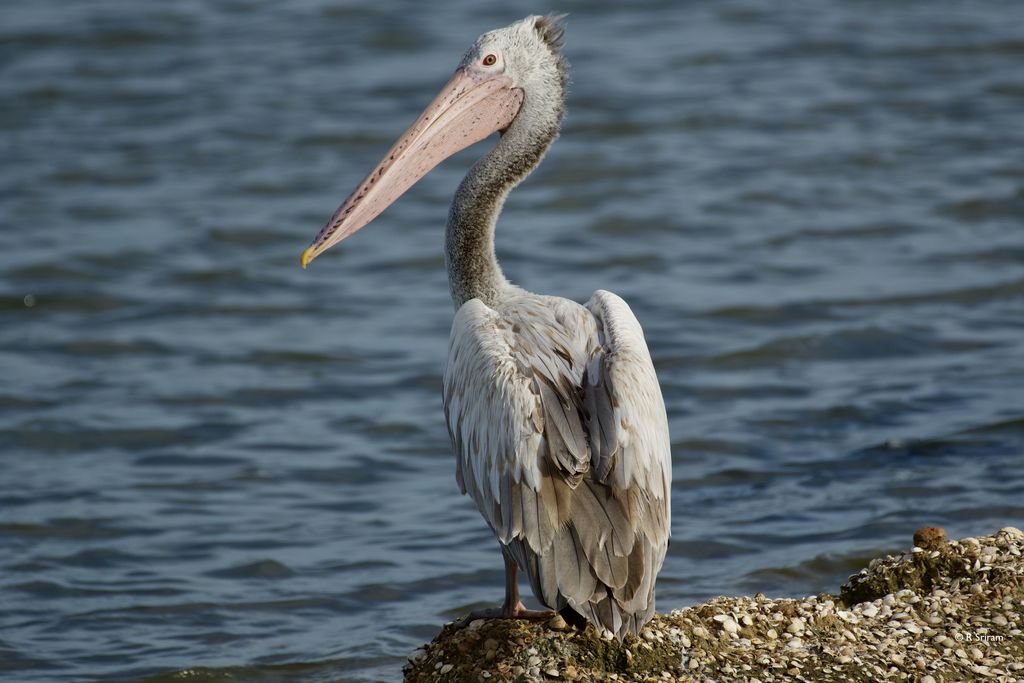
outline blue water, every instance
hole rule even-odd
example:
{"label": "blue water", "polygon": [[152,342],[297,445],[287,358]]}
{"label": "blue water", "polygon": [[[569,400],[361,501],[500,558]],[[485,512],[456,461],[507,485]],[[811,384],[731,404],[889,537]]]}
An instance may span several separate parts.
{"label": "blue water", "polygon": [[[451,316],[441,243],[448,201],[480,145],[438,168],[373,225],[302,272],[297,257],[338,204],[442,85],[473,38],[526,13],[496,2],[138,2],[120,0],[62,3],[48,0],[7,9],[0,35],[0,677],[23,682],[81,680],[191,680],[396,681],[405,656],[455,616],[500,599],[502,572],[497,546],[470,501],[458,494],[442,413],[440,385]],[[512,195],[499,227],[498,246],[505,272],[529,289],[585,300],[598,287],[622,294],[645,327],[669,408],[674,458],[674,538],[657,589],[662,611],[721,594],[799,595],[833,590],[870,556],[908,546],[915,528],[938,523],[953,537],[984,533],[1024,520],[1024,75],[1024,4],[978,2],[805,2],[774,9],[750,2],[563,3],[573,80],[563,134],[537,173]]]}

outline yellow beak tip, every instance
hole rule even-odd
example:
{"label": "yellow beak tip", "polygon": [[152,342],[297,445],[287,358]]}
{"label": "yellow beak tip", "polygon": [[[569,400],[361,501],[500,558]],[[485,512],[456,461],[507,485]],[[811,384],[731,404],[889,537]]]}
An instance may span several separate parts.
{"label": "yellow beak tip", "polygon": [[303,251],[301,256],[300,261],[302,268],[305,269],[315,256],[313,247],[310,247]]}

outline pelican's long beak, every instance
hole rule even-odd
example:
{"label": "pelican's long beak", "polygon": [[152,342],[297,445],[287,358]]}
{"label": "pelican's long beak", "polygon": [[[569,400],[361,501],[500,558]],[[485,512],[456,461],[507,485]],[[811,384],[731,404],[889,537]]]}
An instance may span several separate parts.
{"label": "pelican's long beak", "polygon": [[512,87],[512,80],[504,74],[482,73],[471,66],[459,68],[440,93],[388,152],[383,159],[340,206],[301,257],[301,263],[304,268],[317,256],[370,222],[428,172],[446,158],[500,130],[507,128],[518,113],[523,99],[523,90]]}

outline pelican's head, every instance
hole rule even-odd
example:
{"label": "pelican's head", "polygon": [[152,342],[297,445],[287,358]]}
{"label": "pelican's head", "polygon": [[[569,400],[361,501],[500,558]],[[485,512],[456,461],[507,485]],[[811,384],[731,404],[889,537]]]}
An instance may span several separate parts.
{"label": "pelican's head", "polygon": [[338,209],[302,255],[301,262],[304,268],[320,254],[366,225],[441,161],[496,132],[503,132],[527,119],[544,118],[539,112],[552,112],[556,129],[561,116],[562,94],[567,78],[566,66],[561,53],[563,29],[560,16],[530,16],[509,26],[482,34],[464,56],[453,76],[438,95]]}
{"label": "pelican's head", "polygon": [[523,91],[526,99],[560,95],[567,81],[567,68],[561,52],[564,34],[563,15],[530,16],[507,27],[488,32],[479,37],[460,62],[459,68],[482,75],[502,75],[508,78],[512,87]]}

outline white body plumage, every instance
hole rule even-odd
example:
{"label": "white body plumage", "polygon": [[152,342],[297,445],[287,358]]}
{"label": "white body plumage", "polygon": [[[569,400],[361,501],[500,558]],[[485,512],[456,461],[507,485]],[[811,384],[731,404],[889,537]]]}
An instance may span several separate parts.
{"label": "white body plumage", "polygon": [[598,290],[585,307],[568,300],[523,293],[493,310],[476,298],[462,305],[453,322],[444,387],[446,417],[457,460],[457,478],[462,491],[471,496],[497,537],[528,576],[536,597],[554,610],[569,606],[593,623],[617,635],[638,631],[654,612],[654,582],[665,556],[670,530],[671,457],[667,420],[662,396],[640,325],[625,302],[614,294]]}

